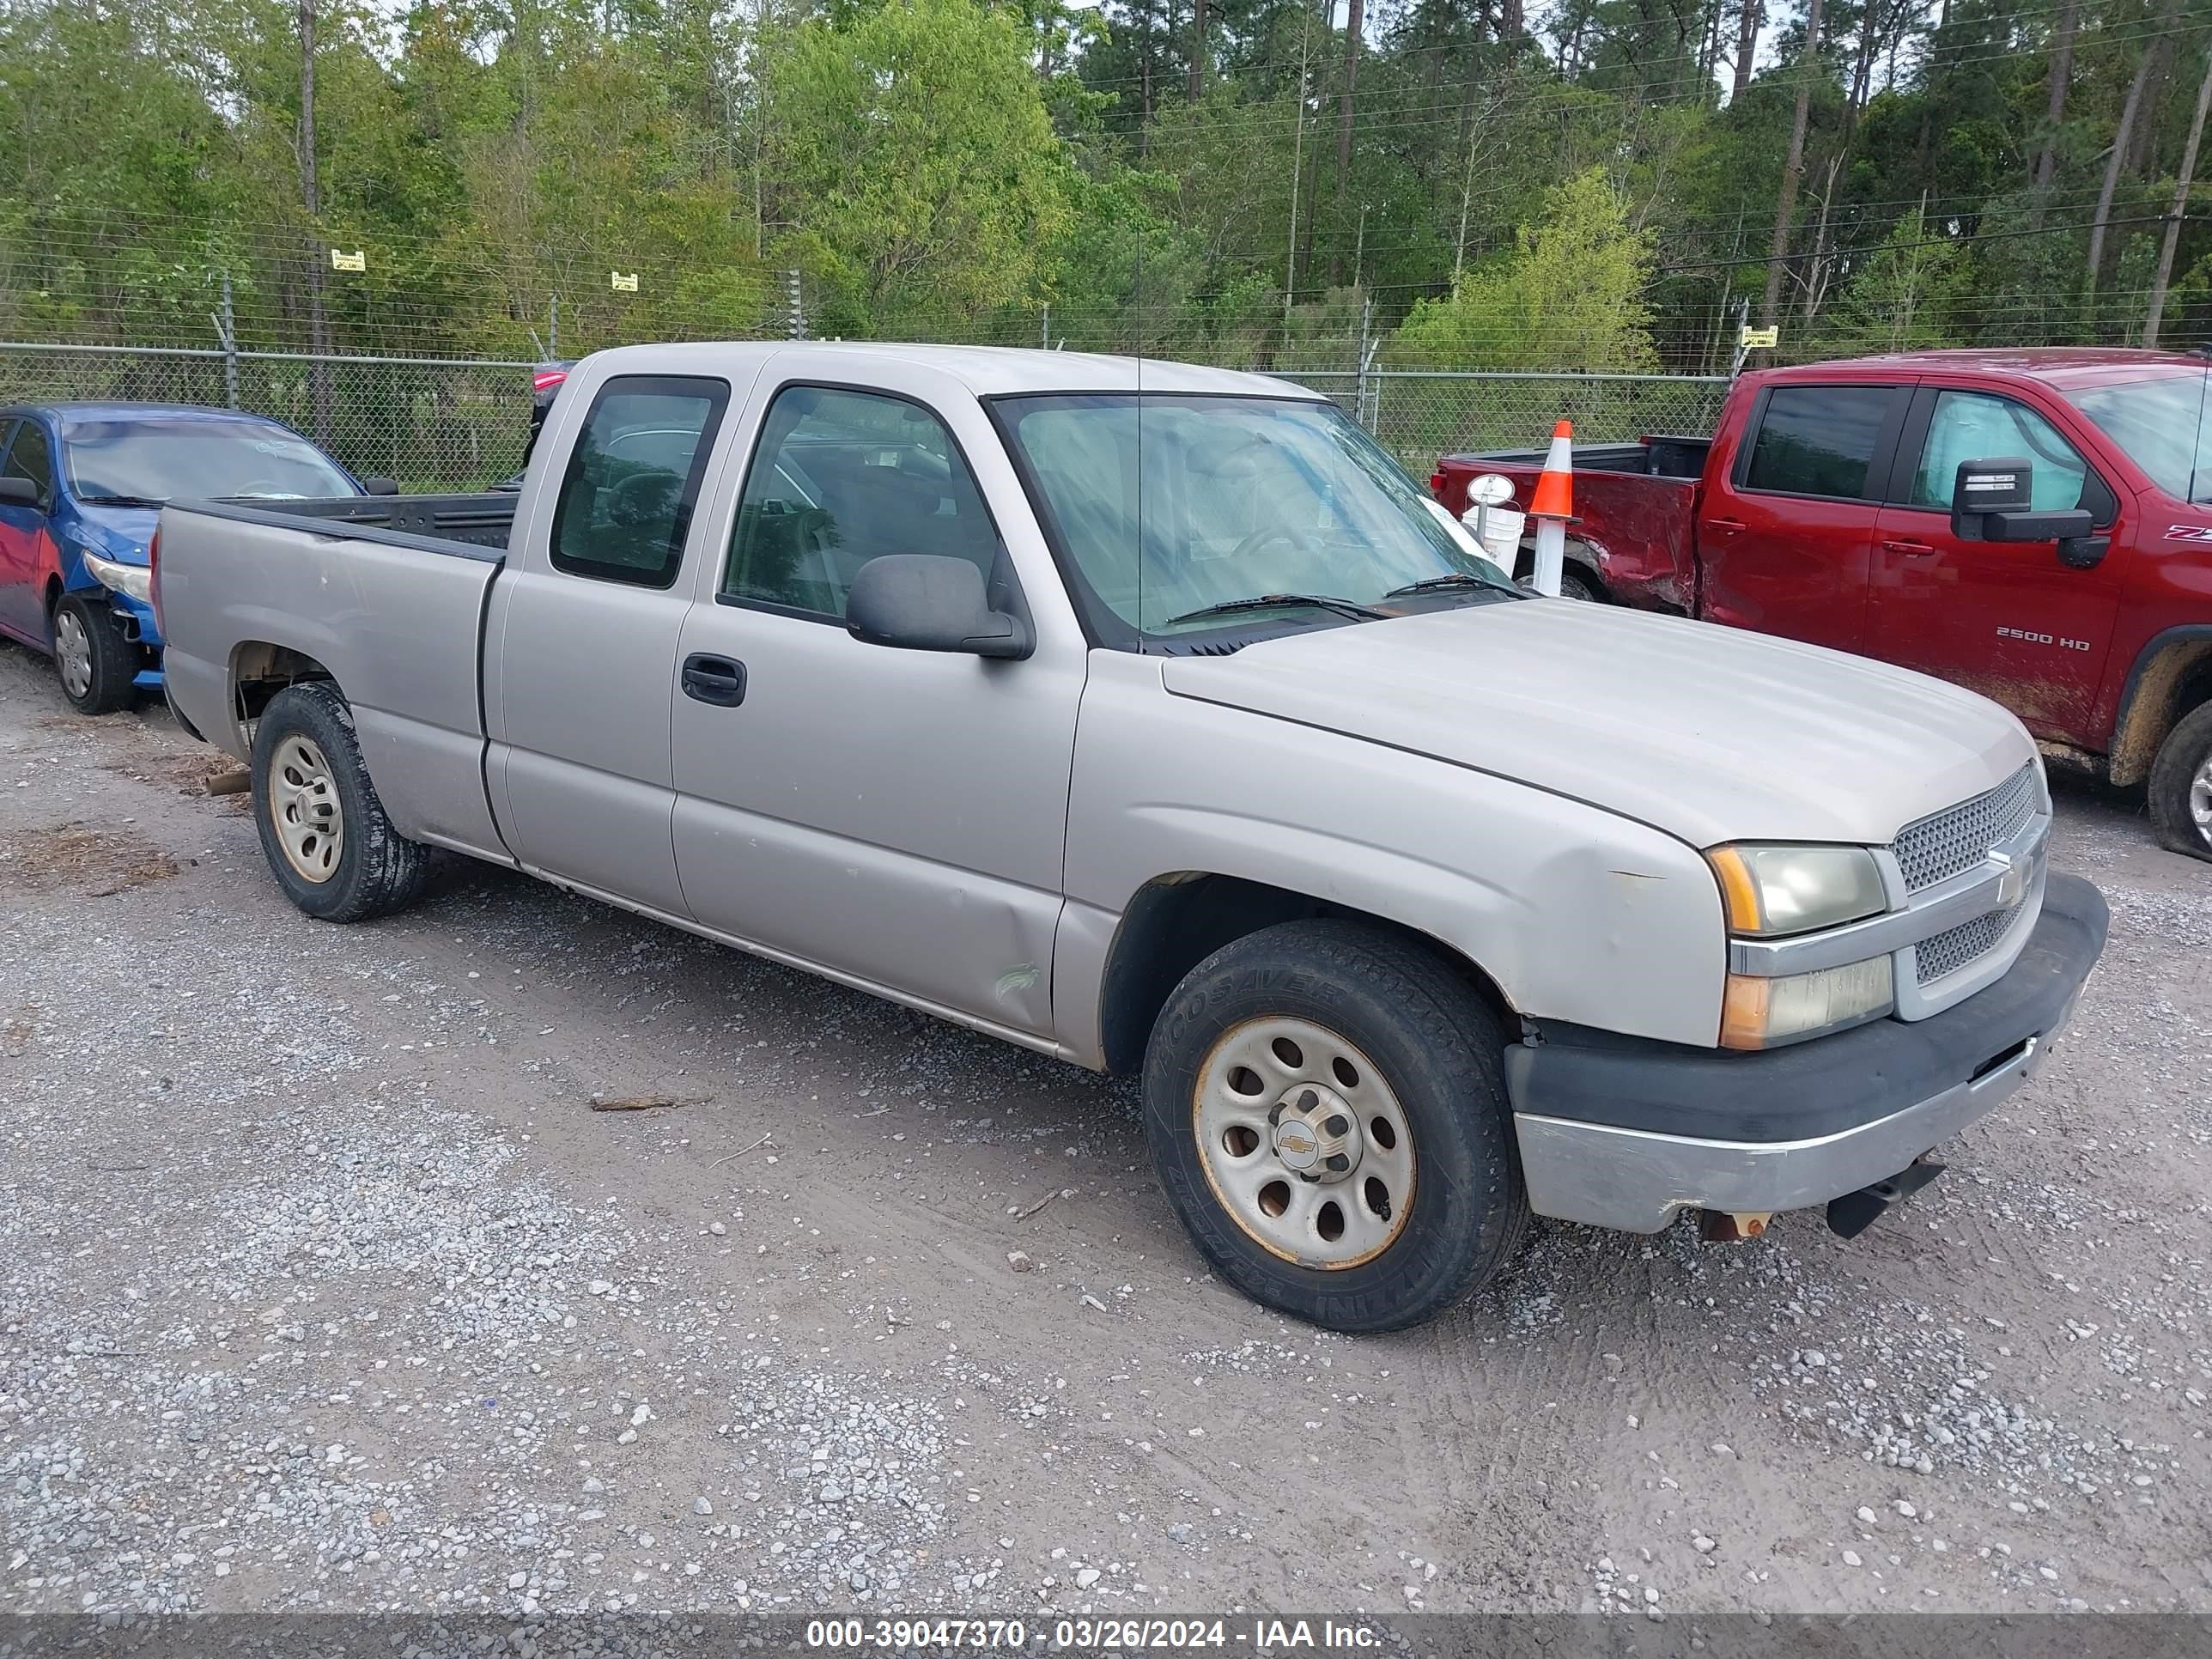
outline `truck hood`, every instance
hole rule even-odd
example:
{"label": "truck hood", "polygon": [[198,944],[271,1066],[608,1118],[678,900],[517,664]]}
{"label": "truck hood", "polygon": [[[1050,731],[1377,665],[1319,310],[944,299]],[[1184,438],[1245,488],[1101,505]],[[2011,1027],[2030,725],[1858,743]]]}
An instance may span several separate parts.
{"label": "truck hood", "polygon": [[1372,741],[1540,787],[1649,823],[1701,848],[1737,839],[1887,844],[1905,823],[1996,786],[2037,754],[2021,723],[1996,703],[1934,678],[1830,650],[1674,617],[1594,605],[1540,600],[1485,604],[1266,641],[1225,657],[1168,658],[1161,671],[1168,692]]}

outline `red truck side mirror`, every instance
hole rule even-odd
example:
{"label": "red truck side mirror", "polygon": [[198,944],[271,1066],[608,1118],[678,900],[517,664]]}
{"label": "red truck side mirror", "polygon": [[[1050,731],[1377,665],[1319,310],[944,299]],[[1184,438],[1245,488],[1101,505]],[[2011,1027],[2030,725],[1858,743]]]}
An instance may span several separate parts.
{"label": "red truck side mirror", "polygon": [[1958,465],[1952,504],[1952,532],[1960,540],[1987,542],[2055,542],[2060,562],[2072,568],[2093,568],[2104,556],[2109,543],[2094,535],[2095,519],[2088,510],[2038,511],[2033,508],[2033,463],[2023,457],[1973,459]]}

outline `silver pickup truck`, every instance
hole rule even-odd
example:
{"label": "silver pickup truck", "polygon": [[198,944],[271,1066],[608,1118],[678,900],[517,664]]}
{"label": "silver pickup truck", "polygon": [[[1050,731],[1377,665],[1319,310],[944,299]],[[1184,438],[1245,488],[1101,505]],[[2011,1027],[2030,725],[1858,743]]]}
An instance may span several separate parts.
{"label": "silver pickup truck", "polygon": [[1208,1262],[1259,1301],[1341,1331],[1403,1328],[1457,1303],[1508,1261],[1531,1213],[1650,1234],[1691,1211],[1716,1235],[1759,1233],[1775,1212],[1818,1205],[1849,1235],[1940,1169],[1923,1157],[2020,1087],[2069,1016],[2106,937],[2099,893],[2045,867],[2051,808],[2034,744],[1996,703],[1934,680],[1805,645],[1516,590],[1353,423],[1315,394],[1273,379],[1068,353],[763,343],[622,349],[586,360],[555,406],[519,495],[170,507],[155,560],[171,702],[185,727],[251,763],[256,822],[276,881],[310,915],[360,921],[414,900],[434,848],[487,860],[1089,1067],[1140,1074],[1147,1137],[1167,1194]]}

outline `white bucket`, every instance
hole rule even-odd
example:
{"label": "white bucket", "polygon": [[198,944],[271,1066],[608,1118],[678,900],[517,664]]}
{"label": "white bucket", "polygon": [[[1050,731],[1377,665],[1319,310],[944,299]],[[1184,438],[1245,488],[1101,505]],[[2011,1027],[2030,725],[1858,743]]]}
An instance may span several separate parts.
{"label": "white bucket", "polygon": [[1525,526],[1527,515],[1513,507],[1492,507],[1486,508],[1471,507],[1461,516],[1462,524],[1478,538],[1490,558],[1510,574],[1517,560],[1519,544]]}

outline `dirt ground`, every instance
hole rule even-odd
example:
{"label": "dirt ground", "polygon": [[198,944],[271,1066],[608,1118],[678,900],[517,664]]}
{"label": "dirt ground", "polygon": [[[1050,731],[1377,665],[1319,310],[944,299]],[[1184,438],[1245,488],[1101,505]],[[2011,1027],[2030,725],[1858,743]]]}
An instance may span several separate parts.
{"label": "dirt ground", "polygon": [[1540,1225],[1523,1260],[1474,1306],[1414,1334],[1351,1341],[1261,1312],[1205,1275],[1154,1189],[1127,1088],[490,870],[459,869],[413,914],[350,930],[309,922],[280,898],[239,802],[193,794],[210,761],[154,707],[94,721],[68,714],[42,662],[0,648],[0,1610],[762,1609],[958,1613],[1619,1609],[1622,1613],[2212,1608],[2212,869],[2160,853],[2130,807],[2064,792],[2056,860],[2105,887],[2114,931],[2075,1025],[2039,1081],[1948,1150],[1949,1175],[1853,1243],[1799,1215],[1745,1246]]}

